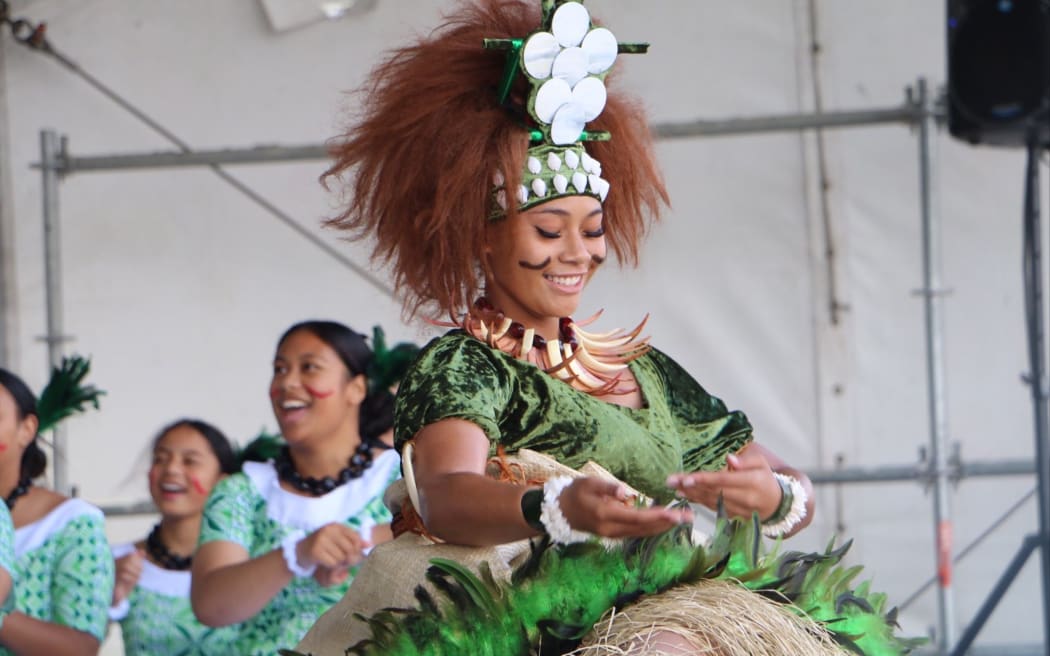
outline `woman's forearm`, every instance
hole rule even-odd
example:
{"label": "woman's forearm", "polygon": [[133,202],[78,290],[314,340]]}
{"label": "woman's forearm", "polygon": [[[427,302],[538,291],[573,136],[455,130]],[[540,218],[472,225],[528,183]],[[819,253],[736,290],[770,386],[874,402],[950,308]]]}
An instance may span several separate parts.
{"label": "woman's forearm", "polygon": [[501,482],[473,473],[445,473],[434,475],[422,481],[418,481],[421,507],[420,514],[428,530],[436,536],[450,543],[473,546],[484,546],[511,542],[534,536],[538,533],[526,523],[521,510],[521,498],[528,487]]}
{"label": "woman's forearm", "polygon": [[203,624],[214,627],[226,626],[247,620],[262,610],[276,594],[292,580],[293,574],[287,569],[281,549],[277,549],[258,557],[233,564],[208,566],[206,553],[205,562],[199,562],[200,553],[195,558],[191,589],[191,602],[194,613]]}
{"label": "woman's forearm", "polygon": [[91,634],[63,625],[37,619],[16,611],[4,618],[0,631],[0,644],[17,655],[25,655],[46,654],[50,656],[96,656],[100,647],[100,641]]}
{"label": "woman's forearm", "polygon": [[4,603],[12,592],[13,583],[11,575],[7,570],[0,567],[0,604]]}

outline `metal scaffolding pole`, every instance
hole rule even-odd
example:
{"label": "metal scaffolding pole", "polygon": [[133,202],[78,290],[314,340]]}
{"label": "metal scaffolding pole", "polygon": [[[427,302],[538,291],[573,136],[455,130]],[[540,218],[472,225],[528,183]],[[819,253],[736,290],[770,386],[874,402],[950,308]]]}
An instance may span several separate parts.
{"label": "metal scaffolding pole", "polygon": [[655,138],[683,138],[701,136],[722,136],[828,128],[853,127],[893,123],[914,125],[921,120],[923,108],[909,99],[902,105],[890,108],[846,111],[828,111],[759,117],[737,118],[725,120],[700,120],[688,122],[653,124],[651,128]]}
{"label": "metal scaffolding pole", "polygon": [[[61,278],[61,253],[59,198],[59,170],[57,166],[63,150],[61,140],[54,130],[44,130],[40,132],[42,181],[45,283],[46,297],[46,334],[43,339],[47,343],[49,370],[60,366],[63,354],[62,345],[65,340],[63,333],[63,304]],[[67,473],[66,437],[64,428],[60,424],[52,430],[52,446],[53,488],[61,493],[68,494],[70,490]]]}
{"label": "metal scaffolding pole", "polygon": [[952,560],[952,521],[950,512],[947,423],[944,384],[945,379],[941,306],[943,294],[941,279],[940,244],[940,225],[933,180],[933,154],[936,131],[935,99],[930,95],[925,79],[919,79],[916,88],[916,101],[923,110],[919,124],[919,162],[922,246],[923,287],[921,291],[924,309],[931,473],[933,477],[933,497],[939,585],[938,594],[939,631],[937,641],[942,651],[947,651],[955,639],[954,606],[951,584]]}
{"label": "metal scaffolding pole", "polygon": [[324,145],[274,146],[186,151],[168,151],[87,157],[69,157],[64,154],[59,163],[64,173],[120,170],[138,170],[151,168],[189,167],[219,165],[323,160],[329,157],[328,149]]}
{"label": "metal scaffolding pole", "polygon": [[[807,475],[814,485],[853,483],[883,483],[912,481],[931,485],[936,475],[929,463],[924,460],[912,465],[886,465],[874,467],[852,467],[827,470],[807,470]],[[1035,473],[1035,460],[1010,460],[963,462],[956,459],[947,463],[949,479],[954,482],[967,478],[1021,475],[1030,475]]]}

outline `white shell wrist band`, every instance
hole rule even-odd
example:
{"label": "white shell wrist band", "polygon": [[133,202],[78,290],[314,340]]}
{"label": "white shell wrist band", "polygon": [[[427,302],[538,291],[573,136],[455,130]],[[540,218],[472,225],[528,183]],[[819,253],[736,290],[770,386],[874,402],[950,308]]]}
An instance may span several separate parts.
{"label": "white shell wrist band", "polygon": [[804,520],[807,515],[806,505],[808,498],[807,492],[799,480],[791,476],[778,472],[773,472],[781,489],[782,495],[781,502],[774,514],[768,519],[762,522],[762,531],[765,536],[771,538],[779,538],[788,533]]}
{"label": "white shell wrist band", "polygon": [[295,530],[284,538],[281,543],[281,549],[285,563],[290,572],[297,577],[304,578],[311,577],[314,573],[316,569],[316,564],[309,567],[303,567],[299,564],[296,549],[299,542],[306,537],[306,533],[302,530]]}
{"label": "white shell wrist band", "polygon": [[540,518],[546,532],[554,543],[564,545],[586,541],[594,537],[591,533],[576,530],[571,527],[562,512],[559,501],[560,495],[565,488],[572,484],[575,479],[567,476],[558,476],[547,480],[544,484]]}

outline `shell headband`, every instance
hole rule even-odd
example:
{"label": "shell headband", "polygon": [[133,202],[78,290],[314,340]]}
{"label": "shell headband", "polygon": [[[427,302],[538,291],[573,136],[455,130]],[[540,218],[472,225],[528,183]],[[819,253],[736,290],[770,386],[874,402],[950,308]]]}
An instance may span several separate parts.
{"label": "shell headband", "polygon": [[585,125],[599,116],[605,106],[607,95],[604,80],[619,53],[645,53],[649,44],[620,44],[608,29],[594,26],[582,0],[541,0],[543,16],[541,28],[523,39],[485,39],[484,48],[507,50],[507,63],[499,94],[499,102],[506,105],[512,83],[519,73],[527,79],[531,88],[525,109],[530,120],[530,146],[520,185],[517,190],[507,190],[503,176],[498,174],[493,182],[497,209],[492,218],[502,217],[512,199],[523,211],[554,198],[575,195],[589,195],[603,202],[611,189],[609,183],[601,177],[601,164],[587,153],[583,141],[609,140],[609,132],[587,132]]}

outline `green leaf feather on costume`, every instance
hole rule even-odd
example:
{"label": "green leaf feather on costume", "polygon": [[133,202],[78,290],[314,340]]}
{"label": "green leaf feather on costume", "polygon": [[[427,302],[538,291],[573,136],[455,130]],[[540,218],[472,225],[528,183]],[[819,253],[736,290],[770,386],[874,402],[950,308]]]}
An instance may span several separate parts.
{"label": "green leaf feather on costume", "polygon": [[264,462],[274,459],[286,444],[282,435],[271,433],[263,428],[254,439],[238,451],[237,455],[239,463],[250,462]]}
{"label": "green leaf feather on costume", "polygon": [[562,654],[572,650],[610,608],[621,608],[641,597],[702,580],[728,580],[776,602],[789,603],[792,610],[822,624],[844,651],[876,656],[907,653],[920,642],[894,636],[896,610],[884,614],[885,595],[870,593],[868,583],[850,588],[861,568],[844,568],[838,564],[850,544],[837,549],[831,543],[823,553],[788,552],[778,556],[779,543],[768,553],[764,552],[759,522],[721,519],[708,546],[693,546],[688,528],[680,527],[654,537],[628,540],[610,549],[595,541],[556,548],[545,538],[534,543],[531,557],[516,570],[509,584],[495,581],[485,565],[476,573],[457,562],[434,558],[426,576],[438,595],[420,585],[415,591],[418,607],[410,609],[384,609],[368,619],[373,637],[348,648],[347,655],[439,656],[470,653],[507,655]]}
{"label": "green leaf feather on costume", "polygon": [[385,334],[381,326],[377,325],[373,329],[372,347],[373,355],[367,371],[369,393],[374,393],[378,390],[387,390],[400,382],[420,351],[417,345],[407,342],[400,342],[392,348],[387,348]]}
{"label": "green leaf feather on costume", "polygon": [[37,405],[37,415],[39,423],[38,433],[44,433],[52,429],[63,420],[77,413],[85,411],[87,403],[93,405],[95,409],[99,409],[99,397],[105,393],[94,386],[82,384],[90,369],[90,360],[76,355],[63,358],[61,365],[52,369],[49,381],[40,395]]}

